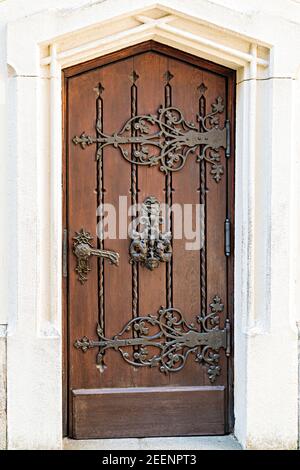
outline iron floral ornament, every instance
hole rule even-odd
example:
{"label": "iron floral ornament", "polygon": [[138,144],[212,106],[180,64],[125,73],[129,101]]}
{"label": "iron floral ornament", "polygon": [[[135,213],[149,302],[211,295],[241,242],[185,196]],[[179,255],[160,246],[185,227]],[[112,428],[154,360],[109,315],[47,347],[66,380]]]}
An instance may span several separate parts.
{"label": "iron floral ornament", "polygon": [[[132,117],[127,121],[119,132],[109,136],[103,132],[98,121],[96,123],[96,137],[86,135],[84,131],[80,136],[75,136],[72,140],[75,145],[80,145],[83,149],[92,144],[97,144],[96,156],[98,160],[102,153],[102,149],[108,145],[112,145],[120,150],[122,156],[130,163],[149,166],[159,165],[161,171],[166,173],[178,171],[183,168],[189,155],[200,149],[197,158],[198,162],[204,160],[211,165],[211,173],[214,180],[219,183],[224,172],[224,168],[220,161],[219,148],[229,146],[229,121],[226,121],[225,128],[220,128],[218,114],[223,113],[224,109],[222,97],[217,97],[216,102],[212,104],[212,111],[203,117],[198,115],[199,128],[192,122],[185,121],[182,111],[174,107],[160,107],[156,115],[140,115]],[[135,145],[132,153],[123,147],[128,144]]]}
{"label": "iron floral ornament", "polygon": [[[99,348],[97,362],[101,363],[104,352],[109,348],[119,352],[124,360],[129,364],[135,367],[148,367],[153,368],[158,367],[162,373],[177,372],[183,369],[189,356],[193,353],[196,362],[206,365],[209,379],[212,384],[221,372],[221,368],[219,364],[219,350],[224,347],[227,357],[230,353],[230,322],[226,320],[224,329],[219,329],[219,314],[224,308],[219,297],[215,296],[210,306],[211,312],[205,316],[197,316],[197,324],[187,323],[178,309],[161,307],[157,315],[141,316],[130,320],[119,333],[111,339],[105,337],[102,328],[98,324],[97,329],[98,340],[91,340],[85,336],[81,339],[75,341],[74,346],[84,352],[92,348]],[[157,354],[153,353],[153,349],[158,351]],[[128,335],[129,331],[133,334]]]}

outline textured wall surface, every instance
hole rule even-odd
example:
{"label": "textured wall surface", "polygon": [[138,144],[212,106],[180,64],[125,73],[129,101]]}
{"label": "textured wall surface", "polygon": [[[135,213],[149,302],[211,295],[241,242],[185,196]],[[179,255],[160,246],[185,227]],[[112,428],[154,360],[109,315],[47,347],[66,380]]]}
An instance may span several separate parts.
{"label": "textured wall surface", "polygon": [[6,416],[7,418],[6,409],[6,336],[0,336],[0,450],[6,449],[7,439],[7,425]]}

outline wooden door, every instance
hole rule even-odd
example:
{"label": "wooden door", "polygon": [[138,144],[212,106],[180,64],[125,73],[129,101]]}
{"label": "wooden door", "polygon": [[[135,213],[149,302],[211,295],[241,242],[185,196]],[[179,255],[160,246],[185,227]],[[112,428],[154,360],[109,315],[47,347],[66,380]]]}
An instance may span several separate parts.
{"label": "wooden door", "polygon": [[[64,265],[66,354],[65,369],[66,411],[69,435],[75,438],[126,437],[223,434],[231,430],[232,386],[232,368],[230,330],[233,312],[232,279],[233,188],[234,182],[232,138],[234,73],[230,70],[151,41],[65,70],[65,156]],[[139,204],[140,222],[131,233],[127,229],[136,216],[128,213],[128,206]],[[109,229],[105,239],[101,235],[101,228]],[[169,212],[164,210],[164,204],[176,209]]]}

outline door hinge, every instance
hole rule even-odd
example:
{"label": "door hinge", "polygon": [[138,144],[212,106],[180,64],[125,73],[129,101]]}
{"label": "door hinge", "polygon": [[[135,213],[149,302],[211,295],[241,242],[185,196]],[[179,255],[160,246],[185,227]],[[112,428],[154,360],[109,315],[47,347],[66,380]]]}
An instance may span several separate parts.
{"label": "door hinge", "polygon": [[224,244],[225,256],[230,256],[231,254],[231,223],[229,218],[226,218],[224,224],[224,238],[225,242]]}
{"label": "door hinge", "polygon": [[68,247],[68,231],[69,230],[65,229],[63,231],[63,237],[62,256],[62,273],[63,277],[67,277],[68,273],[67,257]]}
{"label": "door hinge", "polygon": [[225,123],[226,133],[226,145],[225,154],[226,158],[229,158],[231,153],[231,142],[230,135],[231,137],[230,121],[227,119]]}
{"label": "door hinge", "polygon": [[[188,356],[194,353],[196,362],[206,366],[209,380],[213,383],[222,370],[219,361],[219,350],[223,348],[228,358],[231,352],[231,345],[230,322],[229,318],[225,319],[224,329],[219,329],[219,314],[224,308],[220,297],[216,295],[210,305],[212,311],[205,316],[199,316],[198,319],[201,330],[196,329],[194,324],[188,324],[185,320],[179,309],[161,307],[157,315],[150,315],[131,319],[125,324],[120,332],[108,338],[104,335],[102,327],[98,324],[96,329],[98,340],[90,339],[86,336],[76,340],[73,344],[75,348],[85,352],[93,348],[100,348],[95,360],[99,366],[102,362],[104,356],[110,348],[119,352],[128,365],[144,367],[159,367],[160,372],[178,372],[185,366]],[[144,332],[141,336],[128,336],[129,329],[137,330],[142,327]],[[211,328],[208,323],[210,318],[214,318]],[[148,336],[148,331],[151,326],[152,332]]]}

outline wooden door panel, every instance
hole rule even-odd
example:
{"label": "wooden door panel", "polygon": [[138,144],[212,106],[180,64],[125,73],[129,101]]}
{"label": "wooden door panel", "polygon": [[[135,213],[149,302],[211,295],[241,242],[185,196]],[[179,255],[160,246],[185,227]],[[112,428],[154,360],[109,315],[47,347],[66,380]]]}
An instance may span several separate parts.
{"label": "wooden door panel", "polygon": [[[234,76],[232,72],[175,50],[151,42],[120,52],[120,57],[112,55],[111,64],[106,57],[92,62],[90,68],[83,64],[82,71],[77,66],[66,70],[66,104],[67,110],[66,141],[67,163],[66,224],[68,235],[67,350],[68,358],[69,435],[75,438],[209,434],[221,434],[228,431],[228,383],[229,325],[232,315],[228,308],[227,294],[232,292],[232,267],[224,253],[224,220],[231,217],[233,202],[233,162],[224,155],[228,140],[226,122],[232,114],[231,88]],[[183,237],[179,237],[175,213],[159,227],[162,233],[170,221],[172,253],[170,262],[160,262],[152,271],[145,265],[130,260],[131,239],[126,230],[133,217],[126,212],[130,204],[143,203],[148,197],[156,198],[156,203],[174,205],[176,210],[183,213]],[[77,235],[81,229],[93,236],[88,242],[88,250],[112,250],[120,255],[119,265],[115,266],[102,257],[90,255],[79,264],[75,248]],[[192,250],[186,248],[193,240],[188,239],[186,221],[195,230],[196,210],[200,210],[199,203],[204,207],[199,229],[204,233],[204,243]],[[107,239],[99,239],[99,223],[104,219],[98,210],[110,204],[110,223],[116,215],[116,232],[111,231]],[[146,158],[158,158],[175,135],[179,142],[165,159],[151,166]],[[203,132],[210,142],[223,142],[208,148],[194,140],[194,149],[185,136],[202,139]],[[160,143],[153,149],[147,136],[155,130]],[[180,162],[182,156],[182,167],[177,171],[169,171]],[[146,139],[147,144],[134,143],[136,138]],[[155,124],[163,111],[163,125]],[[79,276],[87,260],[89,269]],[[161,108],[176,108],[167,114]],[[206,122],[200,119],[213,112]],[[125,232],[119,218],[125,219]],[[148,118],[149,114],[155,118],[151,124]],[[134,116],[145,116],[141,122]],[[191,220],[186,204],[192,212]]]}
{"label": "wooden door panel", "polygon": [[[73,410],[76,417],[74,424],[74,435],[75,439],[94,438],[106,438],[127,437],[130,426],[130,437],[165,436],[170,436],[192,435],[224,434],[224,386],[215,387],[165,387],[160,390],[156,387],[121,389],[81,390],[73,390]],[[191,408],[194,412],[191,420]]]}

